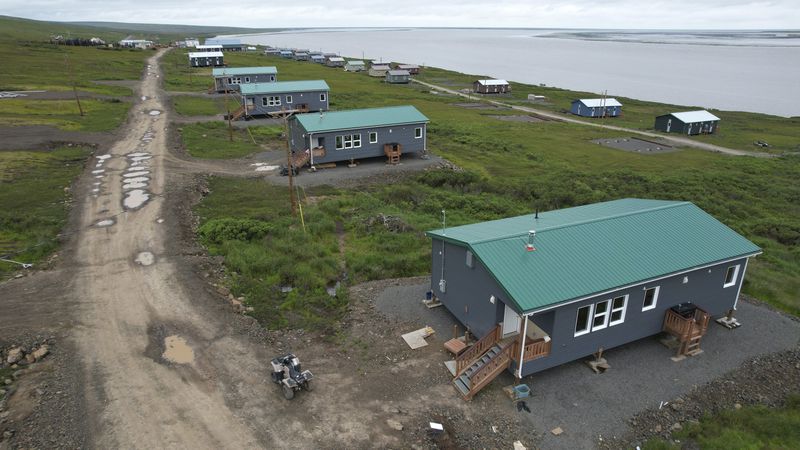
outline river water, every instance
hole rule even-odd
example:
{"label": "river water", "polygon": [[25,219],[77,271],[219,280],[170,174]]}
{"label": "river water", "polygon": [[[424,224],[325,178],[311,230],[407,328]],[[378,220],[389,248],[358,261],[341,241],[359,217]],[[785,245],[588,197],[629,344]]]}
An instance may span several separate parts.
{"label": "river water", "polygon": [[247,43],[318,50],[349,56],[434,66],[466,73],[596,93],[607,91],[610,96],[620,96],[695,107],[757,112],[783,116],[800,116],[800,32],[638,32],[520,29],[317,29],[237,36]]}

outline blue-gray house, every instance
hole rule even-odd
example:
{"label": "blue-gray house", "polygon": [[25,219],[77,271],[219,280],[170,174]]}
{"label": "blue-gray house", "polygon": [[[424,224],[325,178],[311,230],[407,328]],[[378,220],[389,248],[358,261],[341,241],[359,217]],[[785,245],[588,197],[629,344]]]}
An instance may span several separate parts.
{"label": "blue-gray house", "polygon": [[309,155],[297,168],[308,162],[313,166],[318,163],[324,163],[382,156],[387,156],[390,163],[398,163],[401,154],[426,152],[426,130],[429,119],[412,106],[389,107],[329,112],[318,114],[300,114],[293,117],[289,122],[290,147],[293,153]]}
{"label": "blue-gray house", "polygon": [[462,324],[481,340],[457,357],[454,384],[467,400],[506,368],[519,378],[553,367],[665,331],[677,337],[680,355],[695,355],[711,318],[717,318],[736,308],[749,258],[761,254],[761,249],[690,202],[626,199],[431,231],[426,234],[432,239],[432,292]]}
{"label": "blue-gray house", "polygon": [[608,117],[616,117],[621,115],[622,104],[614,98],[598,98],[596,99],[580,99],[572,101],[570,112],[578,116],[599,118]]}
{"label": "blue-gray house", "polygon": [[654,128],[660,131],[684,134],[688,135],[707,134],[712,134],[718,131],[720,118],[704,110],[679,112],[662,115],[656,118]]}
{"label": "blue-gray house", "polygon": [[330,88],[324,80],[304,80],[302,81],[280,81],[265,83],[244,84],[240,86],[243,107],[235,113],[233,119],[249,116],[287,114],[314,111],[324,111],[328,109],[328,97]]}
{"label": "blue-gray house", "polygon": [[216,92],[239,91],[239,85],[255,83],[267,83],[277,81],[277,68],[273,66],[257,67],[217,68],[212,69],[212,75],[214,79],[215,87]]}

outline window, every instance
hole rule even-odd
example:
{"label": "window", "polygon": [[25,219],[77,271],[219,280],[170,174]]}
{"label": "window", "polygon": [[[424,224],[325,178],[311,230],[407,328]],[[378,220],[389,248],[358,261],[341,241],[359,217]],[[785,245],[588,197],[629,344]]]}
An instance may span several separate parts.
{"label": "window", "polygon": [[325,93],[321,93],[320,96],[320,100],[321,102],[325,102],[326,100],[326,95]]}
{"label": "window", "polygon": [[422,127],[417,127],[419,128],[415,128],[415,138],[419,139],[420,138],[422,137]]}
{"label": "window", "polygon": [[370,132],[369,135],[369,142],[372,143],[377,143],[377,132]]}
{"label": "window", "polygon": [[588,305],[578,309],[574,335],[575,337],[583,335],[589,333],[590,329],[589,321],[592,314],[592,305]]}
{"label": "window", "polygon": [[470,268],[473,268],[473,254],[471,251],[467,250],[466,253],[466,266]]}
{"label": "window", "polygon": [[739,264],[734,266],[729,266],[726,272],[724,283],[723,287],[726,288],[736,285],[739,268]]}
{"label": "window", "polygon": [[627,295],[623,296],[617,297],[612,300],[610,319],[609,322],[609,326],[613,326],[624,322],[628,297]]}
{"label": "window", "polygon": [[227,78],[227,82],[228,84],[232,84],[232,78],[228,77],[230,78]]}
{"label": "window", "polygon": [[263,106],[268,106],[268,101],[267,97],[261,97],[262,105]]}
{"label": "window", "polygon": [[653,309],[656,307],[660,288],[660,286],[655,286],[657,287],[647,288],[645,291],[643,304],[642,311],[645,311]]}
{"label": "window", "polygon": [[336,149],[339,150],[343,149],[360,148],[361,146],[361,134],[354,134],[352,135],[342,135],[336,136]]}
{"label": "window", "polygon": [[250,83],[250,77],[245,77],[244,82],[246,83]]}
{"label": "window", "polygon": [[609,301],[607,300],[596,304],[594,310],[594,314],[592,322],[592,331],[603,329],[608,326],[609,306]]}
{"label": "window", "polygon": [[293,101],[293,99],[291,95],[287,95],[286,98],[286,102],[287,104],[291,104]]}
{"label": "window", "polygon": [[280,97],[276,96],[270,96],[266,97],[262,97],[262,105],[265,106],[280,106],[281,102]]}

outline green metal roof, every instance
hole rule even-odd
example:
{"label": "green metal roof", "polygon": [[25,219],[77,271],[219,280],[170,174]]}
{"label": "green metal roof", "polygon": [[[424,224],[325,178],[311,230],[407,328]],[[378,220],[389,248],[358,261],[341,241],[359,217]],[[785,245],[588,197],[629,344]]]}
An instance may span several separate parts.
{"label": "green metal roof", "polygon": [[[761,249],[692,203],[641,199],[623,199],[614,201],[540,213],[537,220],[533,214],[505,219],[430,231],[426,234],[436,239],[443,239],[470,248],[504,290],[520,312],[528,312],[666,275],[731,259],[758,254]],[[534,251],[526,251],[529,230],[535,230]]]}
{"label": "green metal roof", "polygon": [[324,80],[305,80],[301,81],[283,81],[263,83],[258,83],[244,84],[240,85],[240,91],[243,95],[266,94],[298,92],[317,91],[329,91],[330,88]]}
{"label": "green metal roof", "polygon": [[277,68],[274,66],[264,66],[260,67],[247,67],[225,68],[214,68],[212,71],[212,77],[218,77],[229,76],[248,75],[277,74]]}
{"label": "green metal roof", "polygon": [[427,122],[429,119],[411,105],[401,106],[329,112],[322,114],[313,113],[294,115],[306,131],[311,133],[349,129],[387,126]]}

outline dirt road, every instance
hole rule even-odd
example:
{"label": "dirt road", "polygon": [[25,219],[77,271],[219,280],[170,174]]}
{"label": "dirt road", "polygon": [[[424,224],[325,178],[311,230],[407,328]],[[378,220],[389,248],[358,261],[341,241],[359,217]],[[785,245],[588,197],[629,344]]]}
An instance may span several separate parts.
{"label": "dirt road", "polygon": [[[690,147],[708,151],[717,152],[737,156],[748,156],[770,158],[780,156],[768,153],[744,151],[696,141],[688,138],[627,128],[611,125],[587,122],[564,115],[540,109],[509,104],[502,102],[478,97],[481,101],[485,101],[491,104],[541,116],[565,122],[617,131],[664,140],[672,145]],[[476,95],[466,94],[458,91],[433,84],[412,79],[412,81],[436,90],[474,100],[476,99]]]}

